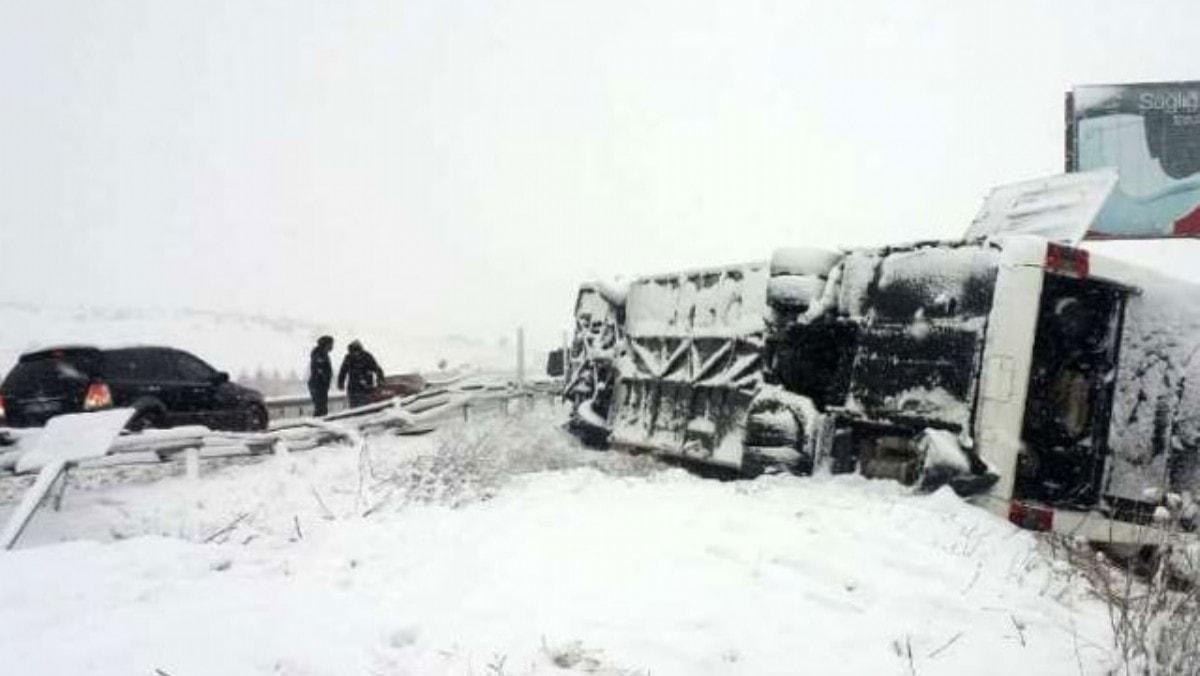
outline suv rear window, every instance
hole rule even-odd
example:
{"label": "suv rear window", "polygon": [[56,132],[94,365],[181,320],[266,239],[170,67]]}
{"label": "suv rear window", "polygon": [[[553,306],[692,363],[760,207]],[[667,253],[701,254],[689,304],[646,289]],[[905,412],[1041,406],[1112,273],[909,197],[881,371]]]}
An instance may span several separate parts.
{"label": "suv rear window", "polygon": [[106,377],[114,380],[137,381],[173,381],[177,379],[172,366],[169,353],[163,350],[148,348],[107,350],[104,355],[104,370]]}
{"label": "suv rear window", "polygon": [[14,397],[28,396],[40,392],[51,395],[56,395],[72,391],[88,381],[97,370],[98,362],[98,354],[89,352],[68,352],[57,355],[49,354],[37,356],[31,359],[21,359],[4,380],[2,388],[5,394]]}

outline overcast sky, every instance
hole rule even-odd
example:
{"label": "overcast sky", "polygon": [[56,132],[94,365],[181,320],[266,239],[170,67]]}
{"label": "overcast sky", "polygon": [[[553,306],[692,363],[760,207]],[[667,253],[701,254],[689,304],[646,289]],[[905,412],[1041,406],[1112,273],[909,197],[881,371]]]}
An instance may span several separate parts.
{"label": "overcast sky", "polygon": [[422,0],[418,2],[12,1],[0,4],[0,300],[61,304],[181,306],[266,313],[321,320],[409,324],[421,332],[505,333],[522,322],[537,336],[554,335],[567,324],[576,285],[586,278],[767,258],[774,246],[863,244],[961,235],[990,186],[1063,170],[1063,95],[1073,84],[1200,78],[1195,55],[1200,2],[1176,2],[612,2]]}

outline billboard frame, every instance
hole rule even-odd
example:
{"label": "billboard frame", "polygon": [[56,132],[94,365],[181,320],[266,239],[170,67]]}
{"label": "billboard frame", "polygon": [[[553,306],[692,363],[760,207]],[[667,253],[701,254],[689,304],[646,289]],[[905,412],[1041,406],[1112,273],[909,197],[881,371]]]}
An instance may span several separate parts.
{"label": "billboard frame", "polygon": [[[1176,81],[1147,81],[1120,83],[1098,83],[1074,85],[1064,95],[1064,170],[1068,173],[1081,172],[1080,157],[1080,122],[1077,94],[1080,90],[1106,88],[1119,90],[1187,88],[1188,92],[1200,92],[1200,80],[1180,80]],[[1184,211],[1174,216],[1166,216],[1161,220],[1164,231],[1160,233],[1116,232],[1089,230],[1083,239],[1096,241],[1200,239],[1200,229],[1177,229],[1181,221],[1200,215],[1200,194],[1194,203]],[[1191,106],[1183,108],[1184,114],[1200,114],[1200,107],[1193,110]],[[1152,144],[1148,132],[1143,129],[1143,140],[1149,149]],[[1122,191],[1120,182],[1117,189],[1126,200],[1130,197]],[[1138,115],[1145,121],[1144,113],[1125,112],[1124,114]],[[1187,177],[1200,177],[1200,168]],[[1122,114],[1122,108],[1115,108],[1111,114]],[[1160,156],[1151,151],[1151,156],[1161,162]],[[1200,124],[1194,136],[1200,140]],[[1152,211],[1154,207],[1150,206],[1146,210]],[[1117,165],[1118,172],[1123,167]]]}

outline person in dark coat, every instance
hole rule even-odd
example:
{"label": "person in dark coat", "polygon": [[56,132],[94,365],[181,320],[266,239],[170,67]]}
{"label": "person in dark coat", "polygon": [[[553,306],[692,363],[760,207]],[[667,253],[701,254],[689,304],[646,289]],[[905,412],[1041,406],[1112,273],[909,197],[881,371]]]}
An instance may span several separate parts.
{"label": "person in dark coat", "polygon": [[318,340],[310,355],[308,387],[314,406],[314,416],[320,417],[328,414],[328,394],[332,381],[332,364],[329,356],[334,344],[333,337],[324,334]]}
{"label": "person in dark coat", "polygon": [[347,352],[340,367],[338,375],[338,390],[346,389],[350,407],[354,408],[369,403],[369,395],[372,390],[383,381],[384,373],[372,355],[364,349],[358,340],[354,340],[349,344]]}

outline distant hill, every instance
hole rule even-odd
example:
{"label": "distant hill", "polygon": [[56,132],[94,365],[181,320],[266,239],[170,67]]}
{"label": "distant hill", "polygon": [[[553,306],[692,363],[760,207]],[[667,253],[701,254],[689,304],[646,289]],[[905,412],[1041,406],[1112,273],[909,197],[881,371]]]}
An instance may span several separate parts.
{"label": "distant hill", "polygon": [[[335,366],[350,339],[359,338],[389,373],[435,370],[441,361],[451,368],[467,365],[488,370],[511,370],[515,368],[515,338],[511,336],[476,337],[460,335],[416,336],[386,327],[340,326],[290,318],[209,311],[196,309],[59,307],[0,301],[0,374],[7,373],[22,352],[59,344],[92,344],[104,347],[144,344],[171,345],[192,351],[214,366],[246,381],[288,381],[287,385],[306,376],[308,352],[318,336],[326,333],[335,337]],[[526,355],[529,371],[538,371],[545,358],[532,349]]]}

